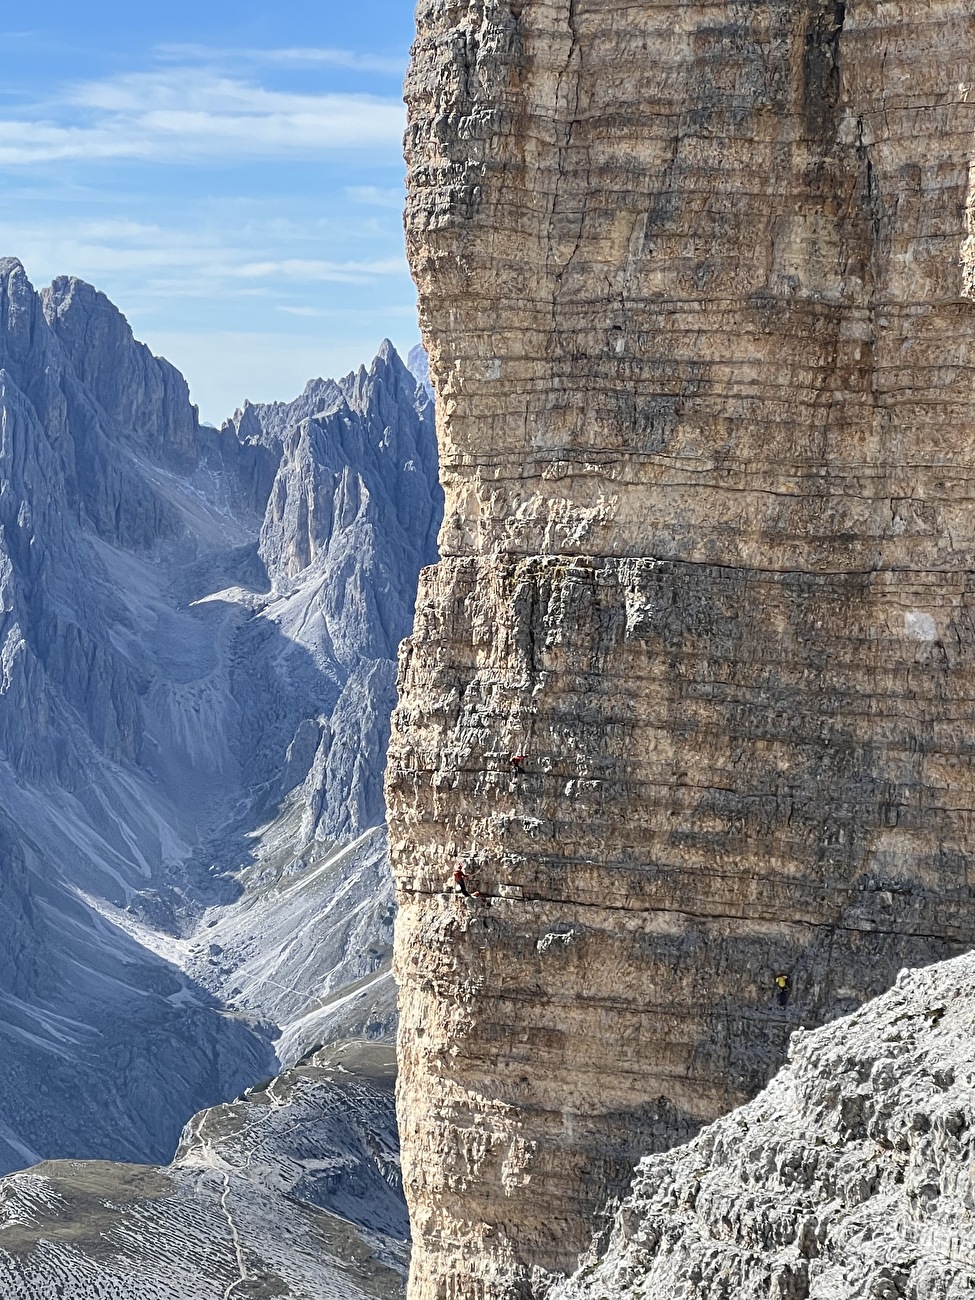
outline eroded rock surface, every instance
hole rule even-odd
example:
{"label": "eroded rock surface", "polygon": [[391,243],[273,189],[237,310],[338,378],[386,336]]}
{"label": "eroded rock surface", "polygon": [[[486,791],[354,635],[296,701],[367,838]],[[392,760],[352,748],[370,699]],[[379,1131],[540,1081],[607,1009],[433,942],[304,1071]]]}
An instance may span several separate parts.
{"label": "eroded rock surface", "polygon": [[587,1263],[556,1296],[560,1300],[674,1300],[765,1300],[769,1295],[789,1300],[902,1300],[959,1300],[975,1290],[975,1217],[970,1172],[975,1109],[975,958],[966,956],[921,972],[903,971],[892,991],[838,1024],[792,1037],[789,1064],[755,1101],[708,1127],[688,1146],[642,1161],[631,1194],[616,1214],[606,1254]]}
{"label": "eroded rock surface", "polygon": [[[446,508],[441,563],[421,578],[417,629],[404,654],[388,782],[393,852],[400,892],[401,1098],[405,1182],[414,1220],[414,1300],[530,1297],[548,1272],[571,1270],[604,1198],[625,1188],[637,1157],[672,1144],[760,1090],[783,1060],[792,1029],[829,1020],[888,987],[900,967],[952,956],[975,939],[971,884],[974,515],[970,509],[975,309],[969,299],[972,19],[958,0],[887,6],[867,0],[665,6],[593,0],[423,1],[410,80],[408,239],[437,401]],[[481,899],[453,896],[453,868],[462,867]]]}

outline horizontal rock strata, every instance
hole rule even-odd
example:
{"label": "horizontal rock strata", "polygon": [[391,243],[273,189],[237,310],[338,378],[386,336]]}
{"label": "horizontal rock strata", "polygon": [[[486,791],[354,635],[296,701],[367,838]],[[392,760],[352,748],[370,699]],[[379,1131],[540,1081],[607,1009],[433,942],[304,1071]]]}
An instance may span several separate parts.
{"label": "horizontal rock strata", "polygon": [[[783,1059],[790,1030],[834,1017],[888,986],[899,966],[950,955],[975,939],[970,877],[975,693],[972,368],[975,361],[970,183],[975,27],[958,0],[907,6],[861,0],[620,6],[610,0],[422,0],[410,80],[408,239],[436,392],[446,505],[441,564],[422,577],[416,630],[405,651],[387,785],[399,894],[403,1167],[414,1227],[413,1300],[531,1297],[549,1273],[571,1270],[605,1196],[623,1189],[640,1154],[671,1144],[758,1091]],[[459,866],[482,898],[453,897],[451,875]]]}

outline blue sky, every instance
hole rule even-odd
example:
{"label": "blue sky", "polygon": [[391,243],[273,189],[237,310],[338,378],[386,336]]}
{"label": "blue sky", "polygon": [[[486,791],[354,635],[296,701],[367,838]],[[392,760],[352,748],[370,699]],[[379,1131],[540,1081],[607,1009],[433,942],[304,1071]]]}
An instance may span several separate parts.
{"label": "blue sky", "polygon": [[404,121],[400,90],[414,26],[411,0],[167,0],[163,3],[41,0],[17,7],[17,22],[0,17],[0,254],[20,257],[38,288],[61,273],[80,275],[107,293],[126,314],[138,336],[184,371],[204,418],[217,423],[243,401],[293,397],[313,374],[337,375],[370,358],[386,335],[404,351],[416,341],[415,294],[403,257],[401,140]]}

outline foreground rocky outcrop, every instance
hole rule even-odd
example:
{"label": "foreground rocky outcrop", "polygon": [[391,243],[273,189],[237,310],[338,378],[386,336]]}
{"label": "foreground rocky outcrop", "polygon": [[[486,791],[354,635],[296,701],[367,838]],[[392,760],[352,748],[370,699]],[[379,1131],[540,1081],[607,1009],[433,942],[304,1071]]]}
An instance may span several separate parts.
{"label": "foreground rocky outcrop", "polygon": [[[620,6],[612,0],[421,1],[409,92],[407,236],[437,399],[446,510],[439,565],[422,577],[416,630],[404,653],[388,780],[391,841],[401,900],[397,934],[404,1176],[414,1224],[414,1300],[522,1300],[576,1261],[598,1207],[627,1186],[632,1165],[755,1095],[782,1063],[791,1030],[835,1018],[888,987],[899,968],[953,956],[975,940],[971,874],[974,516],[971,510],[975,329],[971,292],[971,68],[975,28],[959,0],[888,6],[865,0]],[[480,898],[452,895],[453,869],[463,869]]]}
{"label": "foreground rocky outcrop", "polygon": [[243,407],[221,430],[201,428],[181,375],[135,340],[122,314],[92,287],[65,277],[37,294],[18,261],[0,259],[0,1096],[0,1173],[57,1157],[166,1163],[189,1116],[276,1072],[331,1034],[389,1038],[393,1021],[389,966],[393,899],[385,867],[382,779],[397,641],[409,630],[418,569],[433,558],[441,508],[431,403],[388,343],[371,365],[338,381],[315,380],[295,402]]}
{"label": "foreground rocky outcrop", "polygon": [[391,1045],[358,1044],[312,1053],[289,1071],[252,1089],[235,1102],[201,1113],[187,1125],[174,1162],[163,1168],[81,1160],[44,1163],[0,1180],[0,1294],[37,1300],[211,1300],[282,1298],[334,1300],[396,1300],[406,1290],[407,1222],[400,1188],[393,1092],[395,1065]]}
{"label": "foreground rocky outcrop", "polygon": [[588,1262],[552,1300],[765,1300],[769,1295],[787,1300],[903,1300],[959,1300],[975,1290],[975,1211],[970,1172],[975,1114],[975,957],[966,956],[924,971],[902,971],[893,990],[851,1017],[813,1033],[797,1032],[791,1040],[789,1064],[754,1102],[713,1124],[688,1146],[642,1161],[631,1193],[616,1215],[605,1254]]}

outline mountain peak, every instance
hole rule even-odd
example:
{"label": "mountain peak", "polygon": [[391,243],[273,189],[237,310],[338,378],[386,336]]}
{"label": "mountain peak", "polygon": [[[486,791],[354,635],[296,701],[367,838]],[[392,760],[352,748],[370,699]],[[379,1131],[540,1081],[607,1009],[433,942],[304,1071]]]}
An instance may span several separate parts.
{"label": "mountain peak", "polygon": [[369,370],[369,374],[374,374],[383,369],[390,369],[397,373],[409,373],[406,364],[393,344],[389,339],[384,339],[381,344]]}
{"label": "mountain peak", "polygon": [[198,412],[191,406],[186,381],[167,360],[154,357],[149,348],[136,340],[126,317],[104,294],[77,277],[59,276],[40,296],[45,318],[64,348],[79,379],[98,402],[115,428],[155,459],[189,461],[194,458]]}
{"label": "mountain peak", "polygon": [[[124,316],[90,284],[62,275],[42,294],[33,291],[19,262],[6,258],[0,275],[0,411],[4,433],[0,454],[0,585],[3,597],[4,669],[0,692],[0,987],[0,1091],[21,1100],[14,1123],[0,1126],[0,1172],[49,1154],[167,1159],[184,1119],[273,1071],[274,1052],[266,1025],[294,1031],[295,1052],[309,1044],[305,1006],[320,1012],[313,992],[372,972],[375,935],[388,933],[391,884],[383,868],[383,763],[394,696],[396,646],[410,630],[417,572],[433,560],[442,507],[431,413],[387,378],[396,359],[363,390],[363,412],[350,411],[338,386],[320,379],[295,403],[247,404],[222,431],[200,430],[181,375],[134,339]],[[235,874],[261,859],[263,828],[272,824],[266,864],[276,862],[278,834],[296,865],[309,848],[354,840],[354,854],[328,869],[327,886],[362,876],[352,926],[337,926],[334,942],[307,926],[307,947],[296,959],[294,915],[284,917],[279,941],[249,919],[249,878]],[[219,941],[207,923],[198,949],[162,954],[153,941],[209,911],[227,920]],[[247,982],[252,942],[260,943],[281,980]],[[359,836],[374,830],[368,861]],[[248,1020],[222,1012],[244,1007]]]}
{"label": "mountain peak", "polygon": [[[383,389],[387,390],[393,405],[405,401],[419,409],[426,405],[427,396],[425,390],[419,385],[392,343],[385,338],[368,369],[364,366],[346,376],[338,386],[351,408],[362,415],[367,409],[373,409],[378,390]],[[381,411],[383,404],[381,399],[374,410]]]}
{"label": "mountain peak", "polygon": [[430,377],[428,356],[422,343],[418,343],[410,350],[407,360],[407,367],[419,385],[423,387],[432,398],[434,394]]}

